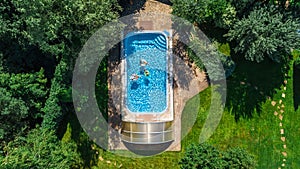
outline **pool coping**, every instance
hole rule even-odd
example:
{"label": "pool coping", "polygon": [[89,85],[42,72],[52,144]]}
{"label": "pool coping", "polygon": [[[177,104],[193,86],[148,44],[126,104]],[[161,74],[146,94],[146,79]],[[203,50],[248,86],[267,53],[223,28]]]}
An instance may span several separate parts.
{"label": "pool coping", "polygon": [[126,103],[127,95],[126,88],[127,90],[127,78],[126,63],[124,47],[124,41],[122,40],[121,43],[121,51],[120,55],[121,61],[121,78],[122,76],[121,83],[122,85],[121,90],[122,94],[121,103],[121,107],[122,121],[131,122],[163,122],[172,121],[174,120],[173,95],[173,67],[172,44],[172,30],[157,31],[153,30],[144,30],[140,31],[137,31],[129,32],[125,35],[123,34],[121,39],[126,39],[124,37],[132,36],[138,34],[151,33],[162,34],[166,38],[167,44],[166,56],[167,58],[167,72],[168,74],[166,79],[167,95],[167,106],[165,110],[161,112],[157,112],[153,113],[149,112],[143,112],[139,113],[130,111],[127,107]]}

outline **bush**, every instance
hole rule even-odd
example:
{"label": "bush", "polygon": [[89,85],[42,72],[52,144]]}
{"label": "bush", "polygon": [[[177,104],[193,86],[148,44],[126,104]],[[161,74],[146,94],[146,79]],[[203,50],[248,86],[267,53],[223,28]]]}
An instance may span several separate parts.
{"label": "bush", "polygon": [[198,169],[202,168],[209,169],[223,169],[240,168],[251,169],[255,167],[256,163],[253,156],[249,154],[244,150],[240,148],[233,148],[226,151],[222,151],[207,143],[197,145],[193,144],[188,147],[185,153],[183,158],[181,159],[179,163],[181,168],[184,169]]}
{"label": "bush", "polygon": [[71,141],[69,142],[63,142],[59,141],[55,135],[53,130],[51,130],[40,128],[31,130],[26,137],[18,137],[4,148],[4,153],[7,155],[3,158],[0,158],[1,168],[41,168],[66,169],[71,168],[78,167],[81,162],[80,156],[77,152],[77,147],[75,143]]}

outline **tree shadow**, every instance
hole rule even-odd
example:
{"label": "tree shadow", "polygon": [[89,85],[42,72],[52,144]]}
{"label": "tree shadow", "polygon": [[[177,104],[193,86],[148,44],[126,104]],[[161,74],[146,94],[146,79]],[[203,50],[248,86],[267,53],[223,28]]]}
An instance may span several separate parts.
{"label": "tree shadow", "polygon": [[190,83],[194,77],[194,73],[192,67],[192,63],[193,63],[186,53],[187,47],[186,45],[179,41],[174,39],[173,42],[173,69],[175,78],[174,82],[175,86],[179,86],[184,89],[187,90],[189,89]]}
{"label": "tree shadow", "polygon": [[57,64],[55,58],[48,54],[40,50],[38,46],[32,45],[30,44],[26,41],[23,46],[17,43],[17,41],[19,40],[7,37],[5,41],[0,41],[1,44],[0,49],[3,53],[3,61],[4,59],[3,65],[6,70],[7,71],[13,73],[21,73],[25,72],[26,73],[34,71],[36,72],[40,70],[42,67],[45,71],[45,75],[49,80],[53,78],[53,76],[55,69],[55,65]]}
{"label": "tree shadow", "polygon": [[79,122],[75,113],[68,113],[64,119],[65,119],[63,123],[63,124],[59,127],[64,128],[60,130],[58,134],[61,135],[62,133],[62,136],[60,136],[60,140],[63,136],[63,134],[65,134],[68,124],[70,124],[71,130],[71,137],[73,141],[77,144],[77,150],[81,156],[81,157],[83,160],[83,168],[91,168],[91,166],[93,166],[97,164],[98,158],[97,160],[96,150],[95,150],[91,148],[94,144],[94,143],[89,137],[83,130],[80,123]]}
{"label": "tree shadow", "polygon": [[271,98],[275,93],[275,89],[280,88],[284,79],[284,73],[286,69],[284,63],[279,64],[272,61],[268,59],[260,63],[255,63],[244,59],[240,59],[236,61],[237,65],[236,69],[232,76],[227,80],[227,95],[226,106],[231,112],[235,117],[236,122],[241,118],[245,118],[247,119],[252,118],[255,112],[259,114],[261,113],[261,105],[267,98]]}
{"label": "tree shadow", "polygon": [[108,100],[107,104],[108,108],[106,113],[106,117],[108,117],[109,129],[110,147],[111,145],[114,149],[115,148],[120,144],[120,138],[118,132],[118,131],[121,127],[121,109],[122,89],[121,68],[120,70],[121,58],[120,59],[121,54],[120,51],[121,47],[121,43],[118,43],[110,52],[108,59],[108,72],[107,70],[108,79],[106,83],[110,84],[110,86],[108,89]]}
{"label": "tree shadow", "polygon": [[169,0],[155,0],[157,1],[164,4],[169,5],[171,6],[172,4],[173,3]]}
{"label": "tree shadow", "polygon": [[140,12],[139,11],[144,9],[144,5],[146,1],[147,0],[122,0],[120,1],[119,2],[119,3],[123,10],[121,14],[121,16],[124,16],[136,13],[136,12]]}
{"label": "tree shadow", "polygon": [[96,79],[95,89],[96,97],[99,109],[106,121],[107,121],[108,116],[107,115],[108,104],[107,106],[108,100],[108,91],[107,82],[108,78],[107,75],[108,57],[105,57],[100,64],[97,72]]}
{"label": "tree shadow", "polygon": [[205,24],[200,25],[199,28],[209,39],[211,41],[216,41],[220,43],[226,43],[228,42],[225,36],[224,38],[224,35],[228,33],[228,30],[221,28],[219,28],[215,26],[214,25],[209,23],[205,23]]}
{"label": "tree shadow", "polygon": [[300,65],[298,69],[297,67],[294,63],[294,66],[293,71],[294,69],[293,78],[293,95],[294,105],[294,109],[296,112],[298,108],[300,103]]}

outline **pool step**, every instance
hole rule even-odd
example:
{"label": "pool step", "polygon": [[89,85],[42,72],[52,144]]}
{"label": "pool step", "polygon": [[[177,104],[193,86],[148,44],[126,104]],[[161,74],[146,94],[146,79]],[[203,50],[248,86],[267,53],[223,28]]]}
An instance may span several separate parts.
{"label": "pool step", "polygon": [[150,49],[148,48],[152,46],[159,50],[164,51],[168,50],[167,49],[167,44],[166,37],[162,35],[159,36],[158,36],[153,40],[140,40],[132,41],[131,45],[130,46],[135,48],[139,48]]}
{"label": "pool step", "polygon": [[173,128],[172,121],[166,122],[157,122],[153,123],[141,122],[124,122],[123,120],[122,125],[122,140],[126,142],[138,144],[158,144],[167,142],[175,140],[174,139],[173,132]]}
{"label": "pool step", "polygon": [[163,36],[161,35],[157,37],[154,41],[155,41],[155,45],[158,49],[162,50],[166,50],[167,49],[167,45],[166,38]]}

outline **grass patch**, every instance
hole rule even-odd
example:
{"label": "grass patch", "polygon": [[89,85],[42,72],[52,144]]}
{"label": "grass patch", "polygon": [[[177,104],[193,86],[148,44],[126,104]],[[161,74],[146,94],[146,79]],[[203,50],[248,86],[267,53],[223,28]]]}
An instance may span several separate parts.
{"label": "grass patch", "polygon": [[[282,151],[284,151],[283,147],[283,143],[280,138],[282,135],[280,134],[279,117],[274,115],[274,111],[280,111],[277,107],[280,98],[285,106],[283,122],[283,126],[285,130],[285,134],[287,141],[287,147],[286,151],[288,154],[286,165],[290,168],[300,168],[299,154],[300,152],[300,145],[296,135],[298,135],[300,126],[298,121],[300,117],[299,112],[293,112],[293,87],[292,70],[290,70],[288,78],[287,91],[283,91],[283,84],[274,90],[274,94],[272,99],[266,100],[261,103],[261,112],[259,114],[254,111],[251,119],[247,119],[243,118],[236,122],[235,118],[230,109],[226,110],[218,128],[209,141],[210,142],[219,147],[225,149],[236,146],[246,148],[251,153],[255,155],[258,163],[257,168],[278,168],[283,162],[283,158]],[[277,102],[276,106],[271,105],[272,100]],[[287,95],[284,99],[281,95],[283,92]]]}
{"label": "grass patch", "polygon": [[213,42],[217,48],[219,52],[220,52],[226,56],[230,57],[230,47],[229,43],[220,43],[216,41],[214,42]]}
{"label": "grass patch", "polygon": [[[275,69],[282,67],[270,63],[273,67],[265,63],[261,65],[246,63],[239,65],[238,72],[241,76],[234,79],[229,79],[229,90],[235,90],[245,92],[240,95],[230,95],[230,91],[228,93],[228,97],[238,97],[236,98],[229,98],[229,102],[235,99],[237,105],[231,106],[227,106],[222,117],[220,124],[208,142],[219,148],[224,150],[231,147],[240,147],[244,148],[250,153],[254,155],[257,162],[257,168],[277,168],[282,164],[284,156],[280,153],[285,150],[283,148],[283,143],[280,139],[281,136],[278,116],[274,116],[274,111],[278,111],[277,106],[280,98],[285,106],[284,118],[282,123],[284,127],[287,147],[286,151],[288,155],[285,163],[288,168],[300,168],[300,145],[297,137],[300,131],[300,109],[296,112],[294,111],[293,96],[293,67],[287,76],[288,82],[285,92],[282,81],[285,78],[280,76],[275,79],[278,74]],[[182,131],[189,131],[187,135],[182,141],[182,150],[179,152],[165,152],[156,156],[141,158],[130,158],[118,156],[108,151],[103,150],[90,141],[87,136],[83,132],[75,116],[71,114],[68,120],[72,129],[66,131],[72,131],[72,139],[76,141],[79,146],[79,150],[85,162],[83,168],[87,168],[91,166],[93,168],[172,168],[179,168],[178,163],[186,149],[191,143],[198,143],[200,134],[204,123],[207,117],[210,106],[211,92],[211,88],[208,88],[189,100],[186,104],[182,116],[183,122],[187,121],[191,123],[195,122],[192,129],[188,123],[182,123]],[[251,113],[251,118],[240,118],[237,122],[234,106],[240,105],[239,110],[245,110],[248,104],[247,99],[259,106],[259,110],[252,106]],[[249,88],[242,88],[240,82],[234,84],[232,80],[241,80],[254,84],[266,94],[261,97],[257,98],[257,93],[250,95],[251,92],[255,92],[254,86],[249,86]],[[282,91],[287,95],[284,99],[281,95]],[[277,102],[276,106],[271,105],[272,100]],[[266,99],[267,94],[271,96],[271,99]],[[256,70],[251,73],[250,68]],[[265,77],[269,74],[272,77]],[[248,68],[243,67],[248,65]],[[242,95],[245,93],[249,95]]]}

